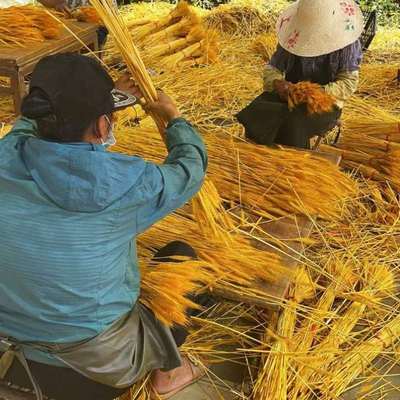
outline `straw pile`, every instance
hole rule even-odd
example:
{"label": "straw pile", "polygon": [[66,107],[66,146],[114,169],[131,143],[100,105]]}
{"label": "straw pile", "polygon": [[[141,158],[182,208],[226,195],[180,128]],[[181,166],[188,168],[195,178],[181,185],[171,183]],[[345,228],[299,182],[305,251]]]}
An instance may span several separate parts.
{"label": "straw pile", "polygon": [[[341,208],[340,204],[342,200],[357,195],[357,185],[330,162],[317,155],[293,150],[277,150],[240,141],[233,141],[229,135],[210,135],[201,130],[208,147],[209,156],[210,160],[208,174],[223,199],[247,207],[260,216],[269,217],[280,217],[298,213],[330,219],[337,216]],[[132,128],[119,126],[116,131],[121,133],[118,137],[118,143],[116,150],[128,153],[134,153],[156,161],[162,161],[166,151],[155,133],[154,127],[144,120],[140,127]]]}
{"label": "straw pile", "polygon": [[[389,388],[390,382],[386,382],[385,375],[390,367],[377,371],[370,364],[386,349],[385,357],[394,365],[395,348],[388,348],[399,340],[398,311],[399,248],[391,235],[400,233],[397,221],[399,209],[395,211],[394,219],[383,224],[381,217],[388,212],[388,202],[378,197],[372,199],[371,194],[375,189],[373,184],[365,183],[359,201],[350,203],[344,208],[342,218],[327,224],[319,224],[314,234],[315,243],[307,249],[304,259],[311,274],[310,296],[303,295],[296,301],[296,283],[292,287],[292,296],[283,304],[284,310],[280,316],[277,328],[272,332],[267,331],[266,335],[272,339],[272,343],[249,351],[249,354],[259,353],[263,360],[254,390],[255,398],[303,400],[321,399],[330,400],[339,398],[352,384],[355,379],[359,379],[359,385],[372,380],[370,375],[381,381],[381,396]],[[394,196],[390,201],[394,205],[398,204]],[[313,286],[317,296],[312,294]]]}
{"label": "straw pile", "polygon": [[273,31],[278,17],[281,10],[288,6],[288,2],[284,1],[268,1],[264,2],[256,1],[246,1],[240,0],[238,1],[232,1],[227,4],[221,5],[215,8],[206,16],[205,21],[208,26],[214,29],[218,29],[220,32],[231,35],[245,36],[253,36],[259,34]]}
{"label": "straw pile", "polygon": [[27,5],[25,6],[17,6],[6,8],[0,8],[0,46],[11,47],[24,47],[30,44],[42,42],[46,40],[59,38],[61,30],[61,24],[56,21],[52,16],[48,14],[44,8]]}
{"label": "straw pile", "polygon": [[269,62],[277,47],[278,41],[275,33],[264,33],[266,34],[261,34],[257,36],[254,40],[253,45],[253,49],[256,54],[260,55],[264,62]]}
{"label": "straw pile", "polygon": [[400,111],[400,67],[399,63],[392,63],[380,64],[375,63],[362,65],[360,77],[360,82],[358,91],[358,95],[364,99],[368,99],[368,101],[375,105],[391,111],[399,113]]}
{"label": "straw pile", "polygon": [[400,152],[400,118],[380,108],[373,106],[367,101],[355,98],[349,102],[350,110],[344,119],[344,132],[339,142],[335,147],[325,146],[320,147],[324,151],[342,155],[342,165],[347,168],[357,170],[365,176],[374,180],[384,182],[389,182],[395,190],[400,190],[400,177],[398,159]]}
{"label": "straw pile", "polygon": [[[132,19],[127,16],[125,18],[127,26],[130,30],[131,35],[135,42],[143,52],[143,57],[147,65],[158,70],[171,70],[177,67],[188,67],[213,63],[217,60],[219,51],[218,42],[218,36],[216,32],[204,27],[198,12],[184,1],[180,1],[174,9],[167,14],[157,19]],[[110,61],[115,63],[118,59],[118,55],[110,44],[107,53]]]}
{"label": "straw pile", "polygon": [[[219,61],[200,68],[185,64],[166,73],[152,76],[155,85],[174,97],[186,117],[198,127],[207,144],[210,155],[209,177],[205,189],[192,203],[158,223],[138,238],[138,250],[141,263],[143,300],[165,324],[186,323],[192,331],[182,350],[201,365],[219,363],[230,359],[248,373],[243,386],[230,388],[232,394],[241,399],[257,398],[302,400],[337,399],[351,386],[358,392],[355,398],[365,399],[377,392],[382,399],[393,388],[388,372],[398,361],[398,284],[400,251],[398,242],[400,210],[395,181],[398,137],[398,116],[393,113],[397,87],[389,80],[396,62],[381,70],[377,63],[394,59],[399,46],[389,36],[390,44],[383,43],[381,32],[373,46],[382,43],[382,50],[372,49],[367,58],[375,61],[373,65],[362,69],[360,94],[369,100],[355,98],[348,102],[343,115],[344,127],[340,153],[351,152],[349,160],[344,157],[344,165],[352,168],[374,170],[376,182],[353,179],[317,156],[291,150],[282,151],[267,149],[240,141],[241,131],[233,116],[261,91],[264,62],[273,52],[275,37],[271,35],[264,40],[265,52],[258,52],[255,44],[261,31],[257,27],[257,19],[232,29],[233,35],[221,31]],[[314,228],[312,238],[297,238],[300,248],[294,256],[301,266],[299,275],[294,275],[285,269],[278,254],[257,250],[254,244],[264,244],[269,236],[262,229],[264,220],[298,213],[310,216]],[[166,153],[163,142],[150,118],[146,118],[136,127],[135,117],[144,118],[143,111],[130,109],[119,117],[116,129],[118,143],[115,150],[131,154],[139,154],[150,160],[162,162]],[[160,2],[135,4],[122,9],[124,19],[129,25],[129,37],[133,30],[164,18],[174,9],[172,5]],[[283,275],[292,277],[288,299],[276,298],[268,301],[282,307],[283,312],[271,316],[259,307],[242,305],[241,300],[249,297],[265,303],[266,297],[263,287],[280,279]],[[176,239],[186,241],[197,250],[199,261],[184,260],[180,263],[156,264],[152,258],[155,250]],[[192,306],[186,295],[206,289],[214,293],[228,293],[236,301],[217,303],[209,312],[187,321],[185,309]],[[129,398],[150,399],[150,386],[143,382],[133,389]],[[271,241],[280,252],[288,249],[288,241]],[[186,33],[156,44],[161,45],[188,38]],[[265,7],[254,3],[263,19],[275,19],[265,13]],[[217,383],[221,381],[210,367],[207,371],[210,380]],[[143,37],[143,43],[150,36],[176,24],[170,24]],[[136,54],[128,44],[120,43],[125,53]],[[385,357],[380,368],[372,361],[381,355]],[[196,14],[207,16],[208,12],[196,10]],[[221,388],[218,398],[227,398]]]}

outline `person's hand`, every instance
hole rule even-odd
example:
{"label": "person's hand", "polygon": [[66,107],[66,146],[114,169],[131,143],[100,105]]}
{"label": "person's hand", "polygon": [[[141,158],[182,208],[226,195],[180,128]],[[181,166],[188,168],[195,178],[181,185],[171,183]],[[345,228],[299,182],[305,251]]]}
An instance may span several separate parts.
{"label": "person's hand", "polygon": [[274,86],[274,88],[277,93],[282,100],[287,101],[288,99],[289,94],[289,90],[291,83],[284,80],[275,80],[273,84]]}
{"label": "person's hand", "polygon": [[128,73],[124,73],[114,84],[116,89],[120,90],[129,94],[133,95],[137,97],[137,87],[135,86],[135,82],[133,81],[131,75]]}
{"label": "person's hand", "polygon": [[168,123],[175,119],[180,117],[181,115],[175,104],[171,98],[162,91],[158,90],[158,100],[154,102],[147,104],[143,106],[146,112],[151,113],[158,116],[162,119]]}
{"label": "person's hand", "polygon": [[64,13],[71,17],[71,11],[69,7],[67,5],[66,0],[39,0],[39,2],[43,4],[45,7],[52,8],[59,12],[60,12]]}
{"label": "person's hand", "polygon": [[154,102],[150,103],[145,103],[141,91],[136,85],[132,91],[133,95],[140,100],[143,108],[147,113],[151,113],[159,117],[168,123],[174,119],[179,118],[181,115],[174,102],[170,97],[161,90],[157,90],[158,95],[158,99]]}

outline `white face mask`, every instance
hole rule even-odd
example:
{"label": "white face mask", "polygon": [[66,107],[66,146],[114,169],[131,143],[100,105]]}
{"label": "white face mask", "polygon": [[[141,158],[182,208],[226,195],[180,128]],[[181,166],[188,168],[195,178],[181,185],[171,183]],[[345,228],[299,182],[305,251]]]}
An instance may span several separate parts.
{"label": "white face mask", "polygon": [[105,141],[104,142],[102,138],[101,141],[103,146],[106,147],[112,146],[116,144],[116,139],[113,132],[114,130],[114,123],[111,123],[111,122],[108,116],[105,115],[105,117],[109,125],[109,131],[107,137]]}

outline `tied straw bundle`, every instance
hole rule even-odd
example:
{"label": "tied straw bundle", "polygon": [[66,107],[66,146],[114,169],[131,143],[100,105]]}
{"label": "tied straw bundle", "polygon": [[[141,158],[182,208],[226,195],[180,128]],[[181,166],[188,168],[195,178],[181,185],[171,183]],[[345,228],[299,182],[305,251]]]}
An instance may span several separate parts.
{"label": "tied straw bundle", "polygon": [[292,110],[303,103],[307,106],[307,110],[309,114],[317,114],[326,113],[332,111],[333,107],[335,103],[335,99],[323,90],[320,85],[314,83],[308,82],[300,82],[296,84],[292,84],[289,86],[288,105],[289,109]]}
{"label": "tied straw bundle", "polygon": [[196,26],[191,28],[186,37],[176,39],[169,42],[152,47],[148,52],[154,57],[160,57],[172,53],[176,50],[181,48],[185,46],[201,40],[206,36],[204,29],[200,26]]}
{"label": "tied straw bundle", "polygon": [[349,294],[337,292],[335,295],[347,297],[354,300],[342,314],[336,317],[328,327],[329,332],[307,355],[301,354],[303,366],[299,368],[301,372],[294,376],[294,386],[292,394],[294,399],[301,395],[303,399],[312,398],[312,392],[317,382],[321,382],[326,374],[329,374],[330,366],[335,360],[337,356],[343,353],[342,346],[350,342],[355,334],[356,328],[361,319],[366,313],[368,306],[378,308],[382,299],[393,295],[395,286],[394,274],[388,267],[380,265],[379,266],[372,263],[366,265],[359,271],[354,274],[354,282],[363,288],[359,291],[352,292]]}
{"label": "tied straw bundle", "polygon": [[166,16],[158,18],[157,20],[153,20],[149,22],[143,23],[139,20],[135,25],[130,25],[134,27],[132,31],[132,36],[137,40],[141,40],[152,33],[159,31],[168,26],[173,25],[178,22],[181,18],[189,15],[193,15],[188,4],[184,1],[180,1],[176,7]]}
{"label": "tied straw bundle", "polygon": [[23,47],[29,44],[42,42],[49,39],[55,39],[59,37],[61,30],[61,24],[44,9],[40,7],[28,6],[17,6],[6,8],[0,8],[0,46],[13,47]]}
{"label": "tied straw bundle", "polygon": [[344,354],[331,366],[330,370],[331,374],[324,377],[323,381],[319,388],[322,400],[336,399],[345,392],[351,383],[364,372],[373,361],[386,349],[390,347],[394,348],[400,337],[400,315],[397,314],[394,318],[390,318],[380,330],[374,336],[367,340],[362,342]]}
{"label": "tied straw bundle", "polygon": [[396,191],[400,190],[400,167],[398,162],[400,155],[400,143],[375,138],[371,136],[361,134],[357,136],[345,133],[342,137],[337,147],[326,146],[326,145],[321,146],[321,150],[340,155],[342,159],[341,163],[344,167],[358,171],[364,176],[379,182],[388,182]]}

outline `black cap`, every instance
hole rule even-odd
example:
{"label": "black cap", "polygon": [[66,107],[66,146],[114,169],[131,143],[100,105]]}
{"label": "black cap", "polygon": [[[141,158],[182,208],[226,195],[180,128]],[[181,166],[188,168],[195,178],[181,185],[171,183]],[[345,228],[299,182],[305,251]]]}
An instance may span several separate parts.
{"label": "black cap", "polygon": [[136,98],[126,93],[115,90],[113,81],[109,75],[95,59],[74,53],[64,53],[46,57],[39,61],[32,74],[29,94],[24,98],[21,109],[22,115],[34,119],[49,116],[54,116],[59,127],[67,127],[78,123],[82,126],[87,126],[101,115],[109,114],[116,110],[136,103]]}

